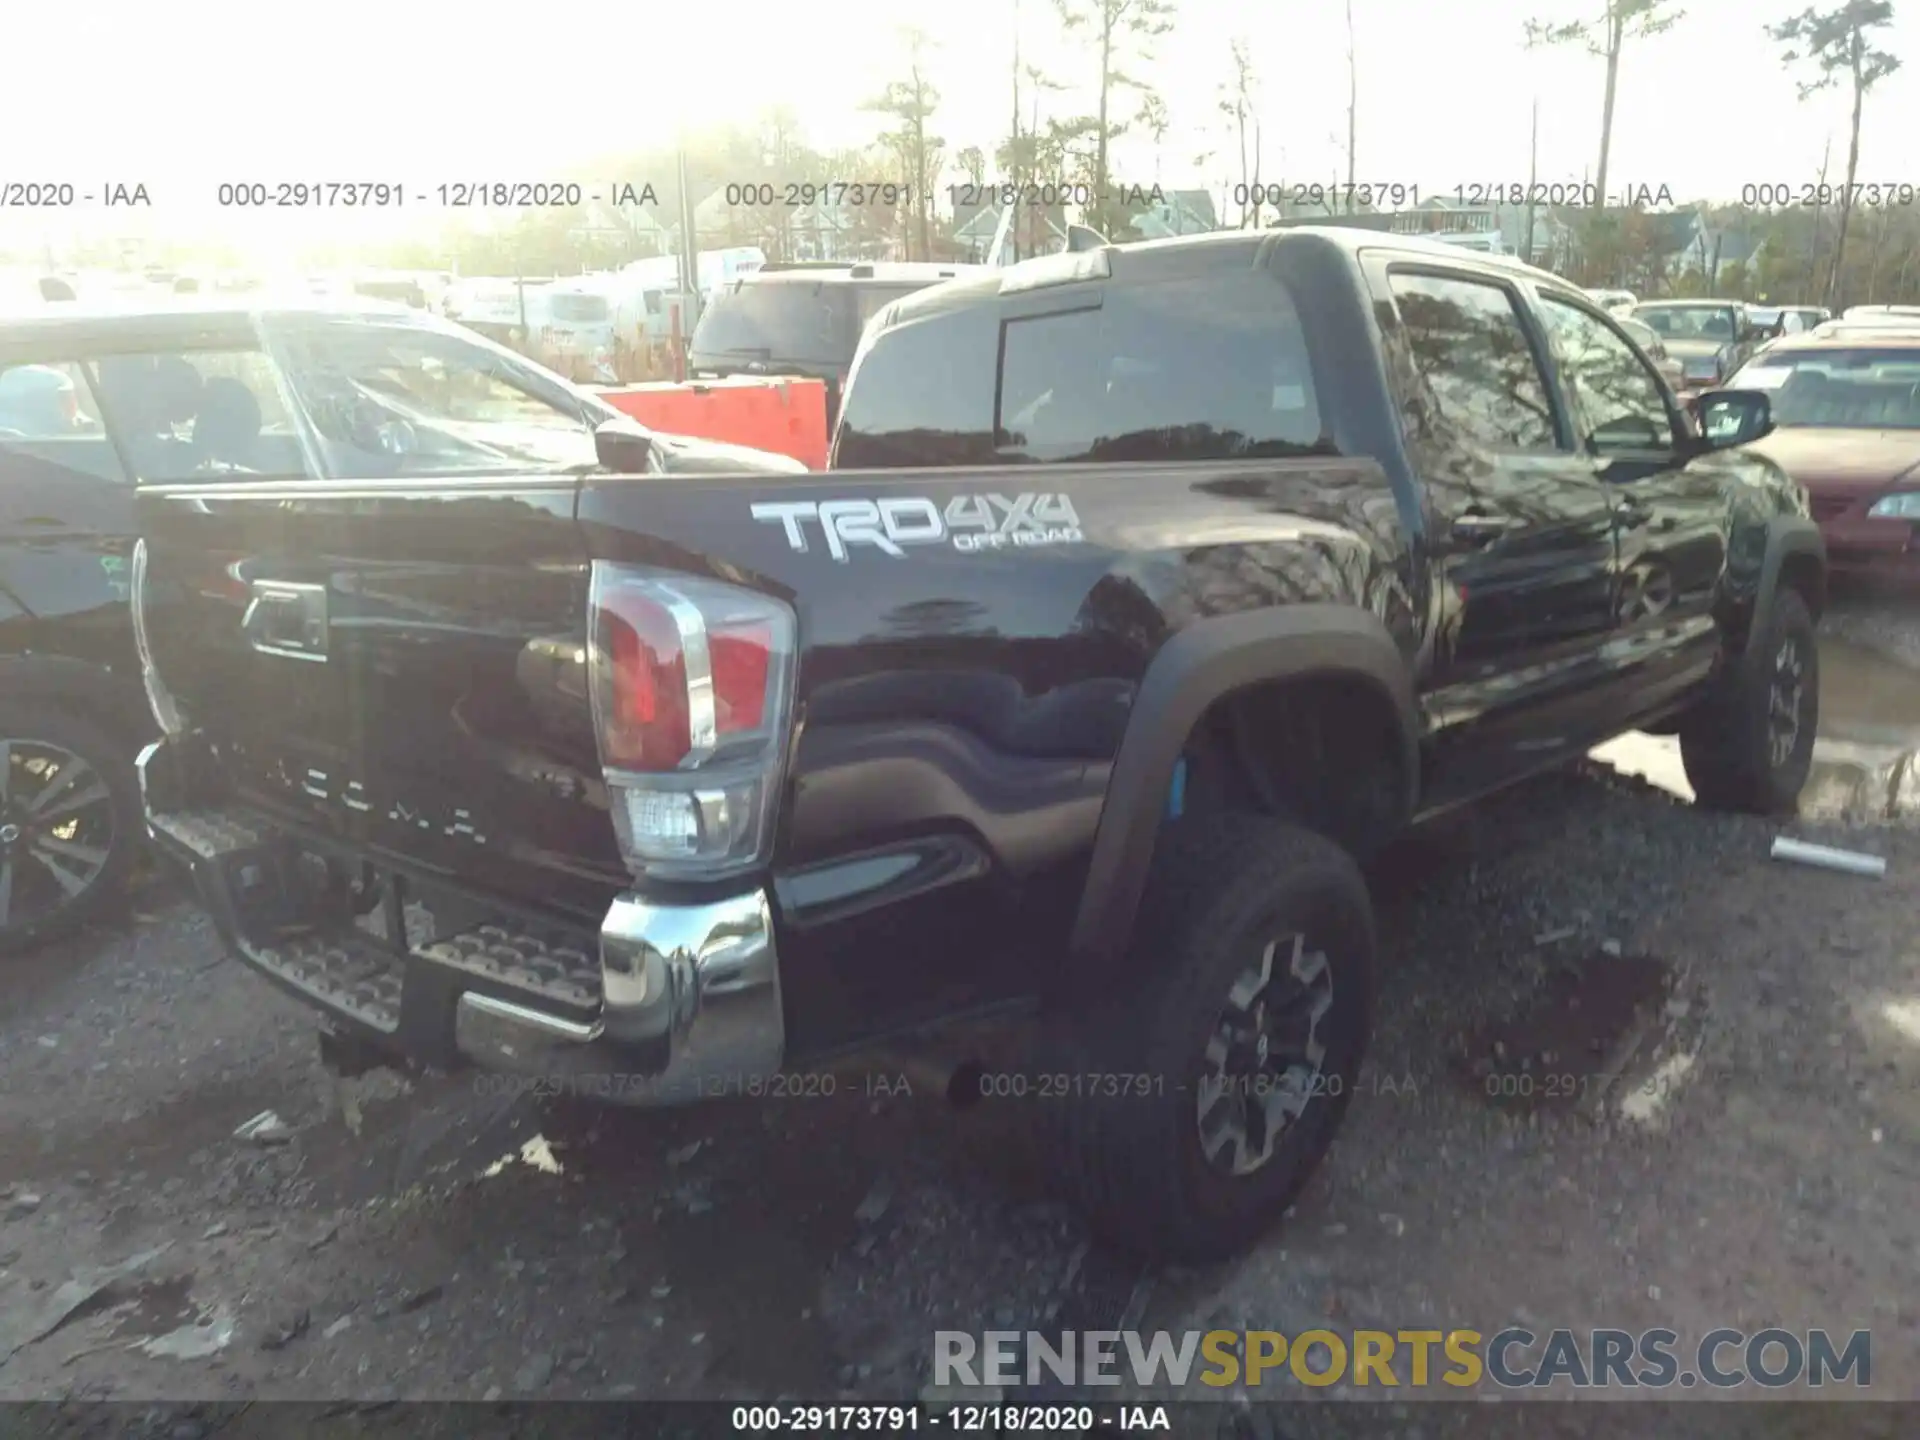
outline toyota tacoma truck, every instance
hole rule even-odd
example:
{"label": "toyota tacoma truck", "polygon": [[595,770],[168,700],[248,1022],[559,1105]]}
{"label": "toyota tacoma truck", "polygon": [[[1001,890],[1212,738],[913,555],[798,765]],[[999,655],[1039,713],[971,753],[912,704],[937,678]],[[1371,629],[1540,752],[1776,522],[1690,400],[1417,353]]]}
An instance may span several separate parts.
{"label": "toyota tacoma truck", "polygon": [[1038,1007],[1046,1084],[1033,1090],[1066,1186],[1102,1235],[1141,1252],[1193,1259],[1232,1253],[1278,1216],[1328,1148],[1361,1063],[1374,989],[1374,927],[1361,862],[1397,831],[1638,727],[1676,732],[1700,803],[1761,813],[1790,810],[1808,771],[1818,712],[1814,623],[1826,596],[1824,553],[1800,488],[1743,446],[1771,423],[1764,394],[1719,391],[1688,413],[1612,317],[1567,282],[1517,263],[1372,231],[1305,228],[1076,250],[924,290],[884,307],[862,336],[827,472],[652,474],[646,437],[603,426],[591,474],[155,486],[143,491],[134,584],[144,676],[163,735],[139,761],[149,822],[245,964],[314,1006],[340,1041],[424,1063],[552,1067],[638,1105],[772,1092],[830,1058],[1000,1004]]}

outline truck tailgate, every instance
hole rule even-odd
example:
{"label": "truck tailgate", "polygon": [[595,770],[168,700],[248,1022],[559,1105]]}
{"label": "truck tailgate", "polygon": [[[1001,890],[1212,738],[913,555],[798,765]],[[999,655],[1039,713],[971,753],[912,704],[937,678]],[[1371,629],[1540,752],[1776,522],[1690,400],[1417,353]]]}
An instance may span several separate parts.
{"label": "truck tailgate", "polygon": [[222,771],[241,801],[275,811],[374,860],[400,861],[503,901],[596,917],[624,879],[600,781],[585,674],[588,568],[574,514],[574,480],[435,479],[430,482],[154,487],[139,498],[146,549],[144,623],[157,672],[190,721],[218,744]]}

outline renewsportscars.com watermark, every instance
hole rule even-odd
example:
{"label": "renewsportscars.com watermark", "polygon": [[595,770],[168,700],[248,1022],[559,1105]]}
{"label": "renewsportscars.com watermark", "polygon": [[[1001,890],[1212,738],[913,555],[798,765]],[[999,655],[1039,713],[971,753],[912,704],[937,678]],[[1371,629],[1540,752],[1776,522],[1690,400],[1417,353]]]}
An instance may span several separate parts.
{"label": "renewsportscars.com watermark", "polygon": [[935,1332],[933,1382],[940,1387],[1099,1386],[1182,1387],[1330,1386],[1345,1381],[1357,1387],[1417,1388],[1436,1385],[1465,1389],[1489,1383],[1506,1389],[1691,1388],[1871,1386],[1871,1333],[1857,1329],[1840,1338],[1823,1329],[1714,1329],[1688,1349],[1672,1329],[1553,1329],[1543,1334],[1512,1326],[1488,1337],[1473,1329],[1309,1330],[1290,1335],[1275,1331],[1229,1331]]}

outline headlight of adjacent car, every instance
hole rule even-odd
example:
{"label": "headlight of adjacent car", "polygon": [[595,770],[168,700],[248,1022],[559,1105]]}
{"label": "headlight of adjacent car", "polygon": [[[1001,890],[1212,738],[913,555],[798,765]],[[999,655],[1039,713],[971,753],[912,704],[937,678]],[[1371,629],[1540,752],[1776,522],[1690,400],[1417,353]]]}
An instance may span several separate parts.
{"label": "headlight of adjacent car", "polygon": [[1697,359],[1689,359],[1684,362],[1684,375],[1689,379],[1716,381],[1720,376],[1720,361],[1716,356]]}
{"label": "headlight of adjacent car", "polygon": [[1887,495],[1873,504],[1868,511],[1869,516],[1875,517],[1920,520],[1920,492],[1907,492]]}

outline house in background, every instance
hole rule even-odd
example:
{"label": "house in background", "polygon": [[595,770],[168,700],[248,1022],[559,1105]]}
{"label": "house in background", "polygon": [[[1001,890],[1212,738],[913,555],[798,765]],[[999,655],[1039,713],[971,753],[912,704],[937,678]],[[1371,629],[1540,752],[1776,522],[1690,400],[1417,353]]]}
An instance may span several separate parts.
{"label": "house in background", "polygon": [[1680,271],[1698,269],[1708,278],[1710,291],[1718,288],[1720,277],[1732,266],[1750,272],[1756,269],[1765,242],[1762,237],[1734,227],[1715,227],[1703,215],[1688,237],[1688,244],[1677,260]]}
{"label": "house in background", "polygon": [[[973,263],[994,263],[989,254],[1002,219],[1002,207],[992,204],[956,204],[953,222],[948,232],[957,257]],[[1023,206],[1016,220],[1019,230],[1017,251],[1021,258],[1058,252],[1065,249],[1068,225],[1064,206]],[[1009,235],[1000,260],[1011,264],[1016,248],[1013,235]]]}
{"label": "house in background", "polygon": [[1162,202],[1133,217],[1133,234],[1124,238],[1153,239],[1207,233],[1221,228],[1211,194],[1204,190],[1184,190],[1162,191]]}
{"label": "house in background", "polygon": [[[887,237],[885,228],[856,213],[856,207],[825,198],[807,206],[729,206],[724,187],[716,189],[695,205],[694,222],[701,249],[758,245],[772,261],[798,262],[881,260],[895,258],[896,243]],[[678,224],[666,228],[668,253],[677,251]]]}
{"label": "house in background", "polygon": [[876,207],[863,208],[847,203],[843,194],[823,195],[815,201],[790,208],[784,221],[785,254],[794,261],[871,261],[900,259],[904,253],[901,237],[895,233],[899,223],[913,224],[910,216],[898,222],[893,214],[881,215]]}

